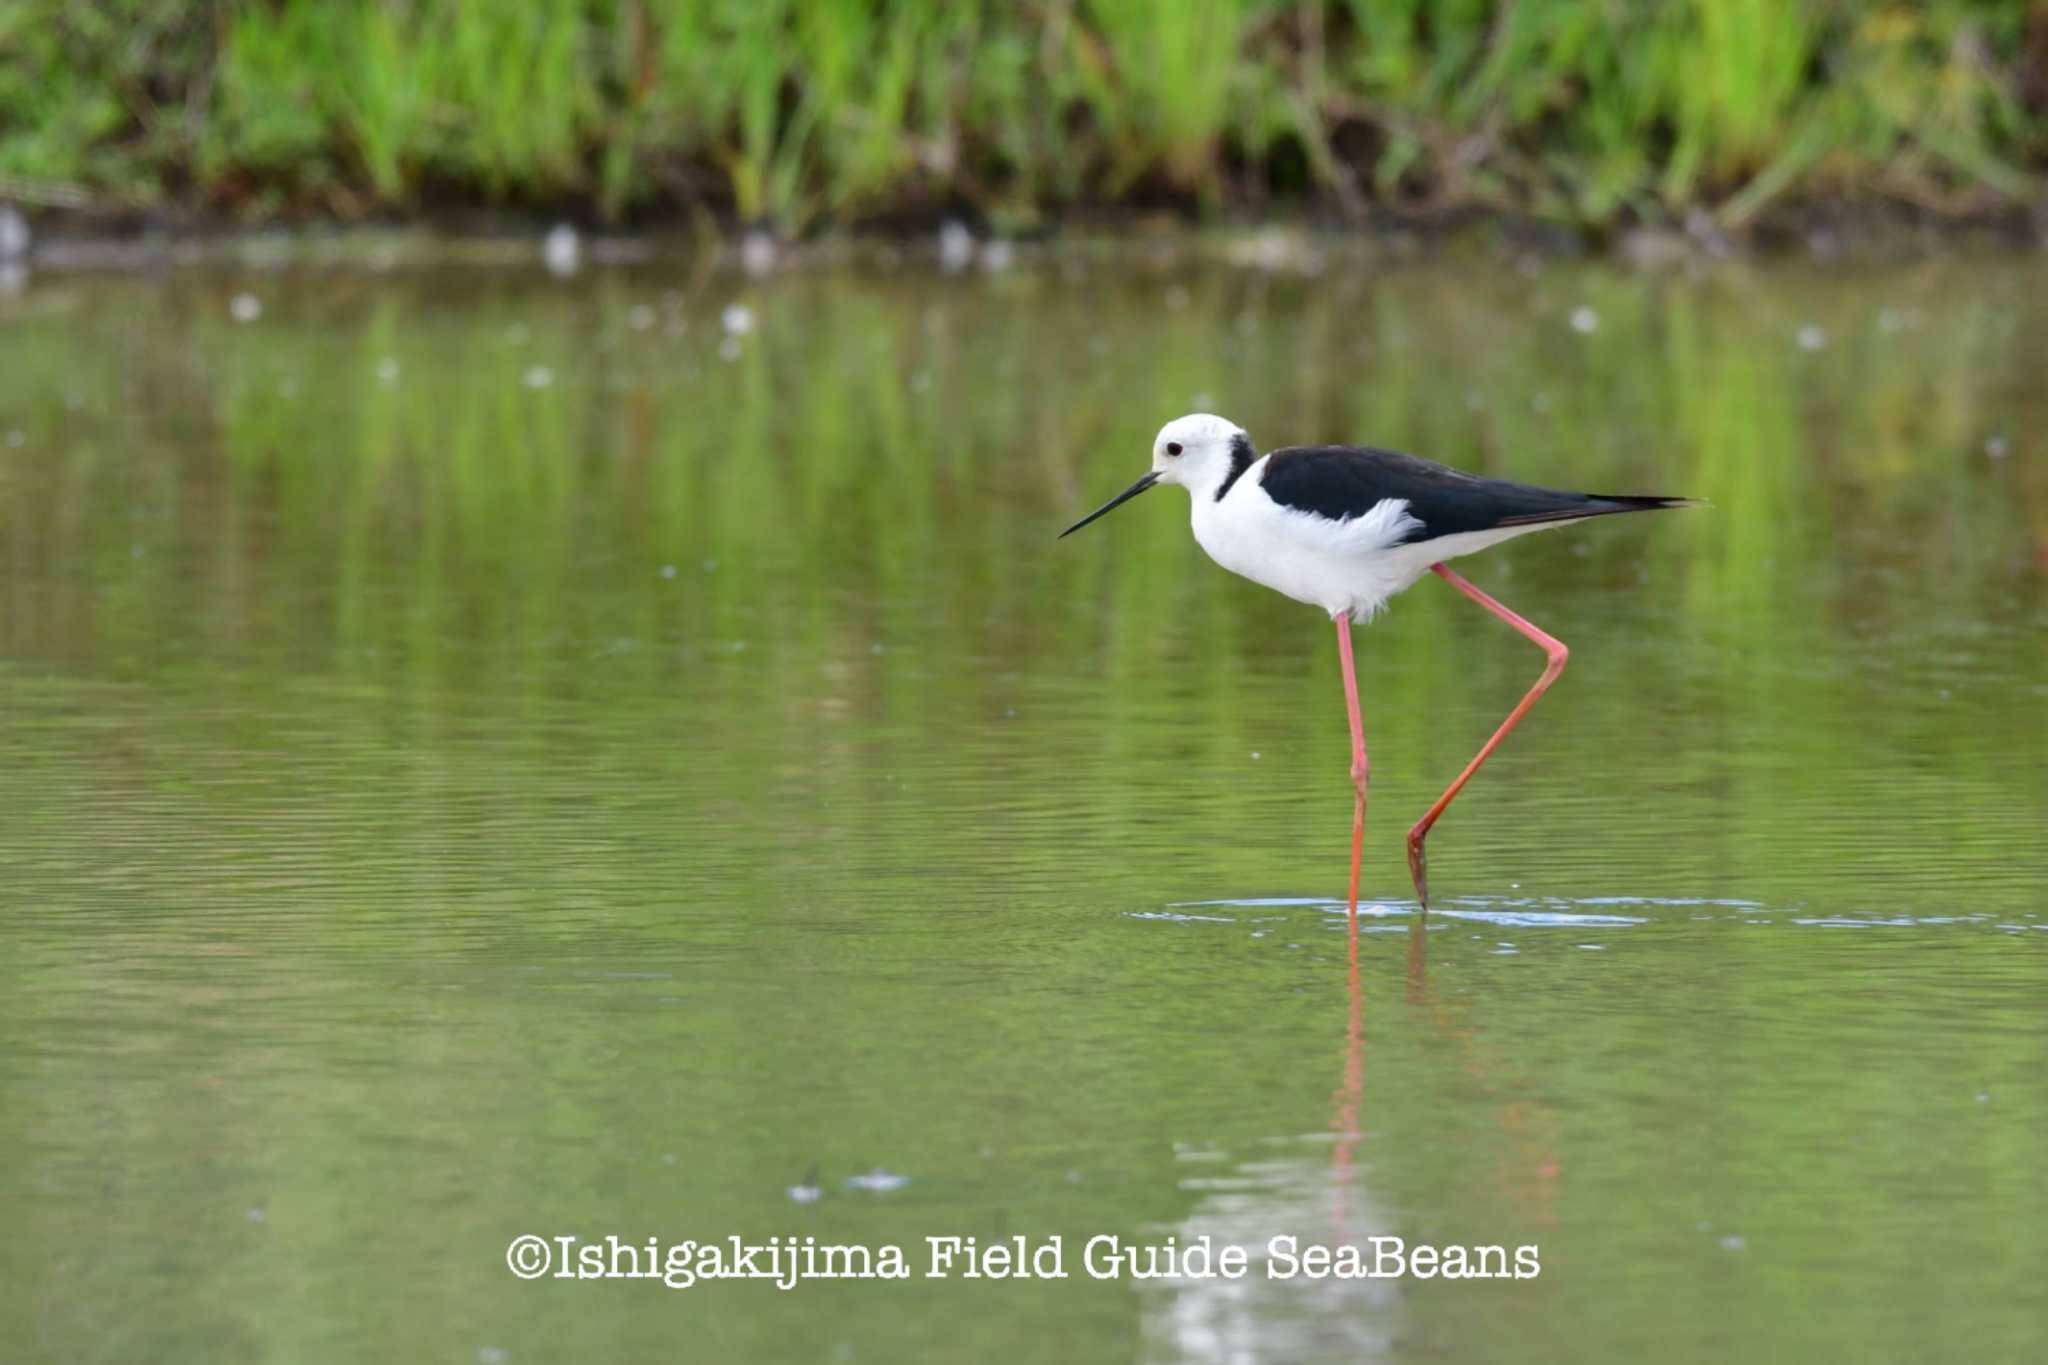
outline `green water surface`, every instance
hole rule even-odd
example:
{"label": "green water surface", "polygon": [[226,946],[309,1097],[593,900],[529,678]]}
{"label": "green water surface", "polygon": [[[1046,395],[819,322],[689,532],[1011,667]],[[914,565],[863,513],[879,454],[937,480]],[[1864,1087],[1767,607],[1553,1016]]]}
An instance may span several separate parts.
{"label": "green water surface", "polygon": [[[2048,1357],[2048,266],[1726,267],[1699,279],[1501,260],[1295,277],[1082,261],[991,275],[811,274],[764,282],[649,271],[36,276],[0,306],[0,1359],[56,1362],[2037,1360]],[[1209,564],[1167,489],[1058,544],[1053,533],[1141,473],[1157,426],[1194,408],[1226,412],[1263,442],[1362,439],[1537,483],[1710,498],[1714,508],[1547,532],[1462,563],[1473,579],[1573,647],[1571,668],[1437,828],[1428,925],[1414,919],[1400,837],[1541,669],[1531,645],[1432,579],[1358,637],[1373,784],[1355,981],[1341,907],[1352,807],[1334,637],[1323,618]],[[912,1279],[770,1283],[515,1279],[506,1246],[520,1235],[671,1241],[784,1237],[907,1249]],[[1538,1246],[1540,1275],[1498,1280],[1268,1278],[1272,1242],[1371,1244]],[[1081,1250],[1092,1237],[1247,1249],[1245,1280],[1089,1278]],[[930,1235],[1063,1242],[1065,1280],[927,1279]]]}

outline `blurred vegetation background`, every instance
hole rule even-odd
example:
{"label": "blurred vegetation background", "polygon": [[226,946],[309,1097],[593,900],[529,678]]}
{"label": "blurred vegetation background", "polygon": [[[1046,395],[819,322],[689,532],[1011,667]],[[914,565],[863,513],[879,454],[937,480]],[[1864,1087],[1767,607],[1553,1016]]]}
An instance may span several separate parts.
{"label": "blurred vegetation background", "polygon": [[600,0],[284,2],[277,0],[10,0],[0,8],[0,199],[110,214],[164,211],[229,220],[390,215],[465,205],[581,212],[606,219],[703,214],[801,232],[826,223],[909,223],[961,211],[1022,231],[1059,212],[1102,205],[1216,210],[1306,204],[1354,218],[1507,210],[1592,227],[1679,220],[1700,207],[1735,228],[1775,205],[1848,197],[1967,217],[2013,213],[2037,201],[2048,160],[2048,0],[1036,0]]}

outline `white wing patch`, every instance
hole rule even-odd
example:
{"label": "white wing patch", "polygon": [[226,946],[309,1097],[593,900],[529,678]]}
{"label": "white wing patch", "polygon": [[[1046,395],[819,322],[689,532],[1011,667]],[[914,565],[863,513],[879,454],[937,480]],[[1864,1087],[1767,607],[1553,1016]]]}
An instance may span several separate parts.
{"label": "white wing patch", "polygon": [[1423,524],[1408,512],[1408,499],[1385,497],[1362,514],[1340,521],[1276,504],[1270,504],[1289,538],[1316,553],[1342,557],[1374,553],[1401,544],[1409,533]]}

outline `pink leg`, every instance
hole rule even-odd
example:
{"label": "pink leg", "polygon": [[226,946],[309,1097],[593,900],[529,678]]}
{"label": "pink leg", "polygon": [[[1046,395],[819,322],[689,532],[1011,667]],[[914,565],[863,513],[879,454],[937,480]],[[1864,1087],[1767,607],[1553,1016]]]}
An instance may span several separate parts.
{"label": "pink leg", "polygon": [[1357,948],[1357,909],[1362,849],[1365,801],[1362,790],[1355,801],[1348,898],[1349,934],[1349,946],[1352,959],[1356,962]]}
{"label": "pink leg", "polygon": [[1464,579],[1440,562],[1431,570],[1543,648],[1549,660],[1540,678],[1467,766],[1410,831],[1407,838],[1408,860],[1412,878],[1423,908],[1427,910],[1426,860],[1422,843],[1445,808],[1563,670],[1569,657],[1568,648]]}
{"label": "pink leg", "polygon": [[1351,624],[1348,615],[1339,614],[1333,618],[1337,631],[1352,745],[1351,774],[1356,794],[1348,902],[1351,929],[1355,954],[1358,891],[1362,849],[1363,826],[1368,788],[1369,766],[1364,742],[1352,647]]}
{"label": "pink leg", "polygon": [[1365,747],[1353,655],[1350,619],[1345,614],[1333,618],[1337,631],[1352,747],[1351,777],[1361,800],[1365,797],[1368,782],[1369,766]]}

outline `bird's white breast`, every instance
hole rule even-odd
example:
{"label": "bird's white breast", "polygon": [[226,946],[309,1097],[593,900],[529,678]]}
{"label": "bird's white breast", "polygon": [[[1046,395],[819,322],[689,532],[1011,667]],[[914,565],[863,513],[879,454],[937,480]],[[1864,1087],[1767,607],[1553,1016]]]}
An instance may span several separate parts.
{"label": "bird's white breast", "polygon": [[1377,613],[1389,598],[1415,583],[1436,561],[1473,551],[1537,528],[1526,526],[1407,542],[1406,537],[1418,524],[1404,499],[1383,499],[1361,515],[1340,521],[1274,503],[1261,484],[1266,461],[1262,458],[1245,471],[1221,500],[1197,491],[1192,510],[1192,529],[1199,544],[1220,566],[1292,598],[1362,622]]}

